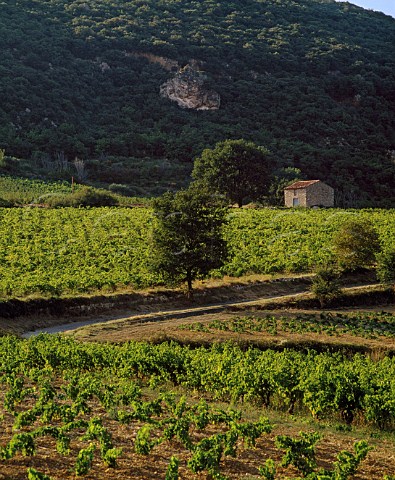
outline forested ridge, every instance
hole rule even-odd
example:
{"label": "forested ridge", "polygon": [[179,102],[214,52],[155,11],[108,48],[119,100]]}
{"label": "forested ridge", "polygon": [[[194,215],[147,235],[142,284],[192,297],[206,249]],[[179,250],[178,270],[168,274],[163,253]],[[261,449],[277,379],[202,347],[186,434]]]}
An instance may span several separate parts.
{"label": "forested ridge", "polygon": [[[251,0],[237,1],[191,0],[92,0],[88,2],[57,0],[5,0],[0,7],[0,145],[8,156],[2,169],[9,173],[39,174],[62,179],[69,175],[66,163],[77,157],[85,161],[85,175],[90,182],[126,184],[130,195],[158,194],[169,188],[177,188],[187,183],[193,160],[205,148],[227,138],[244,138],[269,148],[274,168],[292,166],[299,168],[306,178],[320,178],[336,188],[340,205],[362,206],[366,205],[393,206],[395,131],[395,75],[394,62],[395,20],[389,16],[331,0]],[[159,94],[160,86],[175,74],[141,55],[148,53],[174,60],[181,68],[195,59],[206,76],[206,85],[220,94],[222,104],[218,110],[200,111],[184,109]]]}

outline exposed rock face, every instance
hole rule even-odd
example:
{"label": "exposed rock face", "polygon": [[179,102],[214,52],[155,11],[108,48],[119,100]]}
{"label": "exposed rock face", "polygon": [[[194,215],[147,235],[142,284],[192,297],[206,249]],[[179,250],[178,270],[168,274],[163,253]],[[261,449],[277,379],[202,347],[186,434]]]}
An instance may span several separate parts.
{"label": "exposed rock face", "polygon": [[180,107],[199,110],[217,110],[220,106],[220,95],[213,90],[209,90],[204,86],[206,78],[204,74],[187,65],[176,73],[175,77],[162,84],[160,88],[160,94],[164,97],[176,102]]}

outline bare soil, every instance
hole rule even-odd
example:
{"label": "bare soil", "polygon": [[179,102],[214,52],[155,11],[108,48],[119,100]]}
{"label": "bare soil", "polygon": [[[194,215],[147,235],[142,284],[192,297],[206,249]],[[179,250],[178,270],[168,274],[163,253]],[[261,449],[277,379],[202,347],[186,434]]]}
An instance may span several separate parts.
{"label": "bare soil", "polygon": [[[245,302],[301,293],[308,290],[311,280],[311,275],[276,277],[252,275],[237,279],[228,276],[223,279],[202,281],[196,282],[194,295],[193,299],[188,299],[182,290],[165,290],[157,289],[135,292],[126,291],[115,295],[87,296],[59,299],[55,299],[56,303],[67,303],[66,309],[59,309],[59,313],[48,313],[49,308],[42,307],[46,302],[51,303],[53,299],[38,299],[40,307],[33,313],[12,318],[2,315],[2,307],[0,303],[0,331],[10,333],[21,334],[31,331],[38,331],[62,325],[85,323],[96,323],[132,317],[177,310],[182,311],[194,308],[201,308],[205,306],[217,306],[240,302]],[[26,302],[35,302],[37,299],[25,299]],[[370,278],[365,280],[369,282]]]}
{"label": "bare soil", "polygon": [[[99,405],[93,406],[93,415],[99,416],[112,434],[114,446],[123,448],[116,468],[109,468],[104,465],[97,450],[91,471],[82,478],[89,480],[143,480],[164,478],[170,458],[175,455],[180,461],[180,480],[200,480],[212,478],[205,472],[194,474],[186,467],[191,455],[177,440],[167,441],[154,448],[148,456],[141,455],[134,452],[134,442],[137,431],[143,424],[122,425],[110,418]],[[247,448],[241,441],[238,445],[236,458],[226,457],[221,464],[221,472],[232,480],[241,479],[259,479],[259,469],[270,457],[279,464],[284,453],[274,445],[274,440],[277,435],[288,435],[295,437],[302,431],[310,431],[317,430],[317,425],[305,424],[292,417],[278,415],[270,420],[275,426],[271,434],[262,436],[258,441],[255,448]],[[20,454],[0,464],[0,480],[26,480],[28,466],[51,476],[52,480],[71,480],[77,478],[73,471],[79,449],[87,447],[87,442],[81,443],[82,430],[74,433],[71,443],[71,453],[67,456],[57,453],[54,441],[46,437],[38,439],[36,454],[32,457],[24,457]],[[356,475],[354,480],[369,480],[382,479],[384,474],[395,475],[395,438],[369,438],[369,444],[372,448]],[[337,454],[342,450],[353,452],[353,443],[367,436],[365,431],[359,430],[352,432],[338,432],[322,423],[319,428],[322,438],[317,447],[318,467],[331,468]],[[11,417],[6,413],[0,432],[0,444],[5,445],[13,435]],[[300,476],[293,467],[284,468],[279,465],[277,478],[294,478]],[[192,431],[193,442],[220,431],[218,427],[212,426],[202,432]],[[251,409],[247,412],[248,420],[253,421],[266,412],[258,409]],[[194,401],[200,399],[195,396]]]}

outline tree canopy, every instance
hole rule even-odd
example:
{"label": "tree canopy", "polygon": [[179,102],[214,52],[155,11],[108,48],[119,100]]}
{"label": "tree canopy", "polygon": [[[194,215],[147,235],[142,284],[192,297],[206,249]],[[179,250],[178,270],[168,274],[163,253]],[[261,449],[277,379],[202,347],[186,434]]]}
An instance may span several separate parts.
{"label": "tree canopy", "polygon": [[153,233],[152,244],[153,250],[152,259],[152,268],[162,273],[165,281],[175,284],[187,283],[188,294],[191,295],[193,280],[206,275],[212,270],[221,266],[226,258],[227,252],[226,243],[223,237],[222,228],[226,221],[227,208],[223,198],[198,188],[190,187],[189,189],[180,191],[175,194],[167,193],[153,201],[153,206],[156,218]]}
{"label": "tree canopy", "polygon": [[243,140],[227,140],[222,142],[217,143],[213,149],[205,149],[200,156],[195,159],[194,168],[192,175],[197,182],[204,184],[210,188],[215,189],[218,193],[226,195],[231,201],[241,207],[245,198],[256,200],[266,194],[270,183],[270,171],[269,154],[268,150],[253,143]]}

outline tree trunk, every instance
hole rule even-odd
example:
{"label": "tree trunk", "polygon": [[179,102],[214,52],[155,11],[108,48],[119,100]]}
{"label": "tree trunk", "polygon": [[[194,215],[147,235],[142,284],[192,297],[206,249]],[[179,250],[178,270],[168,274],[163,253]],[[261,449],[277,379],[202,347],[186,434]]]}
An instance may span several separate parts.
{"label": "tree trunk", "polygon": [[190,299],[194,298],[193,297],[192,276],[192,272],[189,270],[188,269],[186,278],[187,280],[187,297]]}
{"label": "tree trunk", "polygon": [[239,208],[242,208],[243,200],[242,198],[239,198],[237,202]]}

